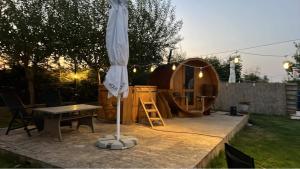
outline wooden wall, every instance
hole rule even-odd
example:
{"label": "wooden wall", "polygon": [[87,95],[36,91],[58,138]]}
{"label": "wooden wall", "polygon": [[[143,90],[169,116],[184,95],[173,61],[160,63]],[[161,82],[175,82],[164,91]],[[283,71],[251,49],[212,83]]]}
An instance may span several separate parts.
{"label": "wooden wall", "polygon": [[140,103],[139,99],[141,98],[143,101],[148,102],[152,99],[156,102],[156,97],[157,87],[155,86],[131,86],[129,90],[128,98],[127,98],[122,101],[122,123],[125,124],[132,124],[142,120],[143,119],[145,114],[140,106],[141,106]]}

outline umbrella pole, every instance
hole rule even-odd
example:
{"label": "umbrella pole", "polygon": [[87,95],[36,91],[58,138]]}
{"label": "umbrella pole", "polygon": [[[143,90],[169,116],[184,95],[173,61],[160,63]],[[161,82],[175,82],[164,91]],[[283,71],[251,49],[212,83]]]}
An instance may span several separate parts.
{"label": "umbrella pole", "polygon": [[121,99],[121,95],[118,95],[117,98],[117,130],[116,135],[106,135],[105,137],[98,139],[98,141],[96,144],[97,147],[102,148],[114,150],[122,150],[127,149],[133,147],[138,144],[138,139],[134,137],[128,136],[122,136],[122,138],[121,139],[120,132],[120,115]]}
{"label": "umbrella pole", "polygon": [[117,100],[117,139],[119,142],[120,138],[120,107],[121,105],[120,106],[121,102],[120,104],[121,100],[120,102],[121,98],[121,95],[118,95]]}

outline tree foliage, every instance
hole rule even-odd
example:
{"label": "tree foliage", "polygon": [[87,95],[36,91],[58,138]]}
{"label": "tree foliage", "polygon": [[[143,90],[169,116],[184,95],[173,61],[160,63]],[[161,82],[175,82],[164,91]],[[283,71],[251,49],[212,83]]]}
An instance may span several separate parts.
{"label": "tree foliage", "polygon": [[267,83],[269,82],[269,78],[265,75],[262,77],[259,76],[259,74],[252,72],[253,73],[245,74],[244,75],[243,82],[258,83]]}
{"label": "tree foliage", "polygon": [[45,36],[49,26],[45,16],[44,8],[45,6],[45,1],[31,0],[33,1],[21,0],[16,1],[10,0],[3,0],[0,4],[0,18],[1,22],[0,29],[0,50],[1,54],[4,53],[9,57],[9,61],[13,64],[20,64],[24,66],[27,80],[28,82],[28,89],[30,92],[30,102],[34,103],[35,99],[34,86],[34,73],[39,63],[43,62],[47,57],[51,55],[52,51],[51,39],[47,36]]}
{"label": "tree foliage", "polygon": [[295,41],[294,45],[295,44],[296,51],[294,55],[291,57],[293,57],[295,61],[286,61],[284,62],[289,64],[289,68],[287,69],[286,70],[288,77],[287,81],[291,82],[295,82],[299,81],[298,78],[293,76],[293,68],[300,68],[300,43],[296,43]]}
{"label": "tree foliage", "polygon": [[16,2],[9,0],[1,1],[1,18],[1,28],[0,32],[1,38],[1,52],[7,54],[13,62],[21,62],[24,66],[28,66],[30,64],[37,64],[41,62],[45,57],[51,55],[51,47],[48,36],[44,36],[45,31],[48,26],[43,17],[43,7],[44,3],[41,1],[34,1],[20,0]]}
{"label": "tree foliage", "polygon": [[293,56],[294,60],[295,58],[296,64],[300,65],[300,43],[296,43],[295,41],[295,46],[297,50],[296,51],[296,52]]}
{"label": "tree foliage", "polygon": [[[76,71],[78,67],[86,65],[96,71],[100,69],[107,70],[109,65],[105,43],[106,27],[107,23],[109,6],[107,0],[4,0],[0,0],[0,54],[6,55],[11,65],[22,65],[25,69],[28,86],[31,96],[31,102],[34,103],[34,77],[38,67],[44,68],[48,63],[50,59],[58,62],[61,56],[73,63],[73,69]],[[129,65],[140,64],[156,64],[161,63],[164,59],[164,52],[169,48],[174,48],[182,38],[178,35],[182,25],[182,20],[176,20],[175,13],[175,7],[171,5],[171,0],[129,0],[129,32],[130,56]],[[144,72],[149,70],[145,69]]]}
{"label": "tree foliage", "polygon": [[178,34],[181,29],[183,24],[181,20],[176,20],[175,13],[175,8],[171,4],[171,0],[141,0],[137,1],[132,1],[129,4],[129,29],[130,51],[130,64],[151,63],[161,63],[163,60],[163,53],[166,49],[170,48],[174,48],[177,43],[182,39]]}
{"label": "tree foliage", "polygon": [[76,63],[82,61],[86,62],[90,68],[97,70],[103,67],[108,65],[108,59],[106,54],[105,41],[105,33],[107,18],[107,4],[105,0],[94,1],[82,0],[81,1],[75,0],[60,0],[51,6],[55,7],[51,11],[50,15],[53,21],[54,22],[50,24],[54,27],[52,29],[56,31],[56,36],[58,44],[58,48],[57,49],[60,55],[62,55]]}
{"label": "tree foliage", "polygon": [[[90,67],[96,69],[102,68],[108,66],[107,54],[105,44],[105,37],[109,6],[106,0],[96,0],[92,1],[88,0],[48,0],[44,1],[36,0],[5,0],[0,3],[1,9],[1,52],[6,53],[13,58],[15,62],[22,60],[35,63],[41,63],[46,58],[52,55],[57,55],[64,56],[70,59],[86,62]],[[163,61],[163,52],[169,48],[174,48],[177,43],[182,39],[178,34],[182,26],[182,20],[176,20],[175,13],[175,9],[170,0],[142,0],[138,1],[129,1],[129,29],[130,51],[130,64],[136,64],[159,63]]]}

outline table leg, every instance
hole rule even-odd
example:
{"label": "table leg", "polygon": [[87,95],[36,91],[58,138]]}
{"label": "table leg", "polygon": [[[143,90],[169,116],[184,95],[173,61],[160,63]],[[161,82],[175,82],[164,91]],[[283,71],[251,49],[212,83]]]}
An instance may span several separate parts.
{"label": "table leg", "polygon": [[59,141],[62,141],[61,129],[60,129],[61,113],[60,115],[48,116],[45,117],[44,126],[44,132],[48,134],[53,136],[58,137]]}
{"label": "table leg", "polygon": [[202,114],[203,114],[205,110],[205,106],[204,108],[205,104],[204,101],[205,101],[203,97],[201,98],[202,106]]}
{"label": "table leg", "polygon": [[185,103],[187,112],[188,110],[188,105],[189,107],[188,99],[189,98],[185,97]]}
{"label": "table leg", "polygon": [[77,127],[77,131],[79,129],[80,125],[86,125],[90,127],[93,133],[94,133],[93,118],[93,112],[90,116],[78,119]]}

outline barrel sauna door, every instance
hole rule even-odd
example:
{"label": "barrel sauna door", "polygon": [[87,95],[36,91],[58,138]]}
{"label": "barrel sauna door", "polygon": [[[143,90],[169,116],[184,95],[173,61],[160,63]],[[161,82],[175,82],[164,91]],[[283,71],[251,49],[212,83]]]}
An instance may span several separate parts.
{"label": "barrel sauna door", "polygon": [[188,109],[191,110],[195,109],[196,108],[195,99],[196,99],[195,92],[195,69],[193,67],[185,66],[184,69],[184,74],[183,72],[184,78],[184,94],[187,99]]}

